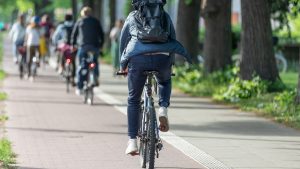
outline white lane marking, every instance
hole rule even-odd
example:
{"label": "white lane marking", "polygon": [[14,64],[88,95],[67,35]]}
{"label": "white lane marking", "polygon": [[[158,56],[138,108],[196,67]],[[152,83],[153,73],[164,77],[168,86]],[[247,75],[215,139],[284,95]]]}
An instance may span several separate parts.
{"label": "white lane marking", "polygon": [[[204,166],[208,169],[232,169],[213,157],[198,148],[180,137],[169,131],[165,133],[161,132],[160,134],[162,139],[180,151],[187,156],[191,158],[198,163]],[[122,106],[123,103],[119,100],[108,94],[99,88],[95,88],[95,92],[96,96],[108,104],[113,105],[113,107],[120,111],[122,114],[127,115],[127,106]]]}

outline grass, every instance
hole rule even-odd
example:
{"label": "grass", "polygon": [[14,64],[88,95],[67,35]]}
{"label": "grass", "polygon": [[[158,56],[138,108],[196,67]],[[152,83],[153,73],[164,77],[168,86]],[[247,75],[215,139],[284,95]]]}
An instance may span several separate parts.
{"label": "grass", "polygon": [[8,116],[4,115],[0,115],[0,122],[3,122],[8,120]]}
{"label": "grass", "polygon": [[287,72],[285,73],[281,73],[280,76],[285,85],[287,85],[287,87],[292,88],[296,88],[296,87],[298,83],[298,72]]}
{"label": "grass", "polygon": [[[231,80],[236,78],[237,74],[231,72],[230,69],[228,70],[207,76],[203,76],[203,70],[191,68],[193,69],[176,68],[175,70],[177,75],[173,80],[173,86],[190,95],[204,97],[212,97],[218,103],[233,105],[244,111],[254,112],[259,115],[270,118],[277,122],[282,123],[288,126],[300,129],[300,106],[296,105],[295,104],[296,89],[298,84],[298,72],[288,72],[280,74],[281,81],[268,86],[266,91],[264,86],[259,84],[262,82],[256,83],[254,80],[249,83],[235,83]],[[249,94],[250,91],[250,95],[244,98],[245,94]],[[254,89],[261,92],[256,93]],[[253,86],[255,83],[257,87]]]}
{"label": "grass", "polygon": [[[16,162],[15,157],[17,156],[13,153],[12,149],[11,144],[9,140],[5,138],[0,138],[0,168],[8,169],[10,164],[15,164]],[[2,64],[3,58],[3,45],[2,47],[3,41],[3,33],[0,32],[0,64]],[[7,94],[3,92],[0,92],[0,101],[2,101],[6,99],[7,98]],[[0,83],[5,77],[5,72],[1,69],[0,70]],[[8,117],[5,115],[0,115],[0,122],[4,122],[4,121],[8,120]],[[2,68],[2,66],[0,66],[0,68]]]}
{"label": "grass", "polygon": [[16,163],[15,158],[17,156],[13,153],[11,143],[5,138],[4,138],[0,140],[0,167],[3,166],[4,168],[8,168],[10,164],[14,164]]}
{"label": "grass", "polygon": [[0,92],[0,101],[3,101],[7,99],[7,94],[3,92]]}
{"label": "grass", "polygon": [[0,81],[2,81],[6,76],[5,72],[2,70],[0,70]]}
{"label": "grass", "polygon": [[108,51],[104,52],[102,58],[101,58],[104,62],[108,64],[112,64],[112,58],[110,52],[106,52]]}

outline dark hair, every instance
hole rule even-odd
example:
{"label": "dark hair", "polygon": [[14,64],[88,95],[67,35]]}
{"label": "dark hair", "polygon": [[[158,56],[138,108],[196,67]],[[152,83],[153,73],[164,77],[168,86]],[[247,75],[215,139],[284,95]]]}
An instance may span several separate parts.
{"label": "dark hair", "polygon": [[148,2],[146,1],[150,2],[154,2],[152,3],[156,2],[159,3],[163,3],[164,6],[167,2],[165,1],[167,0],[132,0],[132,5],[135,10],[137,10],[139,7],[142,1],[143,2]]}
{"label": "dark hair", "polygon": [[70,14],[66,14],[65,17],[65,21],[72,21],[73,20],[73,16]]}

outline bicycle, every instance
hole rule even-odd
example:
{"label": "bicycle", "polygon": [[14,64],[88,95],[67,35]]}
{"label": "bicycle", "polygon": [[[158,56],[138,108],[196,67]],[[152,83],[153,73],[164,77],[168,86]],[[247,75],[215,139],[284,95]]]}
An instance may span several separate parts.
{"label": "bicycle", "polygon": [[96,57],[94,52],[87,52],[88,56],[88,57],[86,60],[86,61],[88,65],[88,69],[86,70],[87,71],[82,73],[87,75],[86,81],[85,79],[84,84],[83,91],[84,93],[84,103],[86,104],[93,105],[94,97],[94,93],[93,88],[96,86],[98,86],[97,78],[98,78],[95,73],[96,65],[95,61],[95,57]]}
{"label": "bicycle", "polygon": [[[159,128],[157,122],[156,111],[155,111],[153,95],[153,89],[155,94],[157,94],[157,81],[155,77],[159,72],[153,71],[146,71],[143,73],[147,76],[145,85],[144,86],[143,99],[141,103],[141,112],[139,117],[140,121],[138,134],[139,146],[139,151],[141,167],[145,169],[148,165],[148,169],[154,169],[155,163],[155,157],[159,159],[159,151],[161,151],[163,147],[162,141],[159,136]],[[127,75],[127,72],[117,72],[117,75]],[[171,75],[174,76],[174,74]]]}
{"label": "bicycle", "polygon": [[20,79],[23,79],[24,76],[27,72],[26,54],[26,47],[24,46],[20,46],[18,47],[19,57],[18,59],[19,63],[18,61],[19,71],[19,75]]}
{"label": "bicycle", "polygon": [[62,57],[64,57],[64,61],[63,76],[65,78],[66,82],[66,92],[69,93],[70,89],[70,84],[75,85],[73,84],[74,82],[73,76],[75,69],[75,68],[73,64],[74,60],[73,55],[70,48],[65,48],[67,49],[63,52]]}

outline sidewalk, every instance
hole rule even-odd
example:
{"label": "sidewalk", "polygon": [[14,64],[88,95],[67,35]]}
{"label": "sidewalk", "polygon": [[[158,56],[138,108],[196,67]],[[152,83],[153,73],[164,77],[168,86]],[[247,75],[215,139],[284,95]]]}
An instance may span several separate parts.
{"label": "sidewalk", "polygon": [[[126,112],[127,92],[127,81],[123,78],[112,78],[112,68],[107,65],[101,65],[100,88],[95,91],[98,98],[95,102],[95,106],[91,107],[82,104],[82,98],[64,92],[66,87],[51,68],[39,73],[39,77],[34,84],[27,81],[20,81],[16,73],[16,69],[11,62],[8,43],[6,43],[5,70],[10,74],[5,82],[4,87],[9,96],[7,103],[7,109],[10,119],[7,123],[7,134],[14,144],[14,148],[19,156],[18,161],[22,169],[53,168],[104,169],[125,167],[129,169],[139,168],[138,159],[124,156],[124,149],[126,145],[126,118],[122,113]],[[169,113],[171,128],[169,133],[163,134],[165,148],[157,162],[158,168],[181,169],[189,169],[204,168],[200,163],[209,168],[266,169],[300,169],[300,132],[256,116],[251,113],[240,112],[229,107],[212,103],[209,99],[197,98],[174,92],[172,96]]]}

